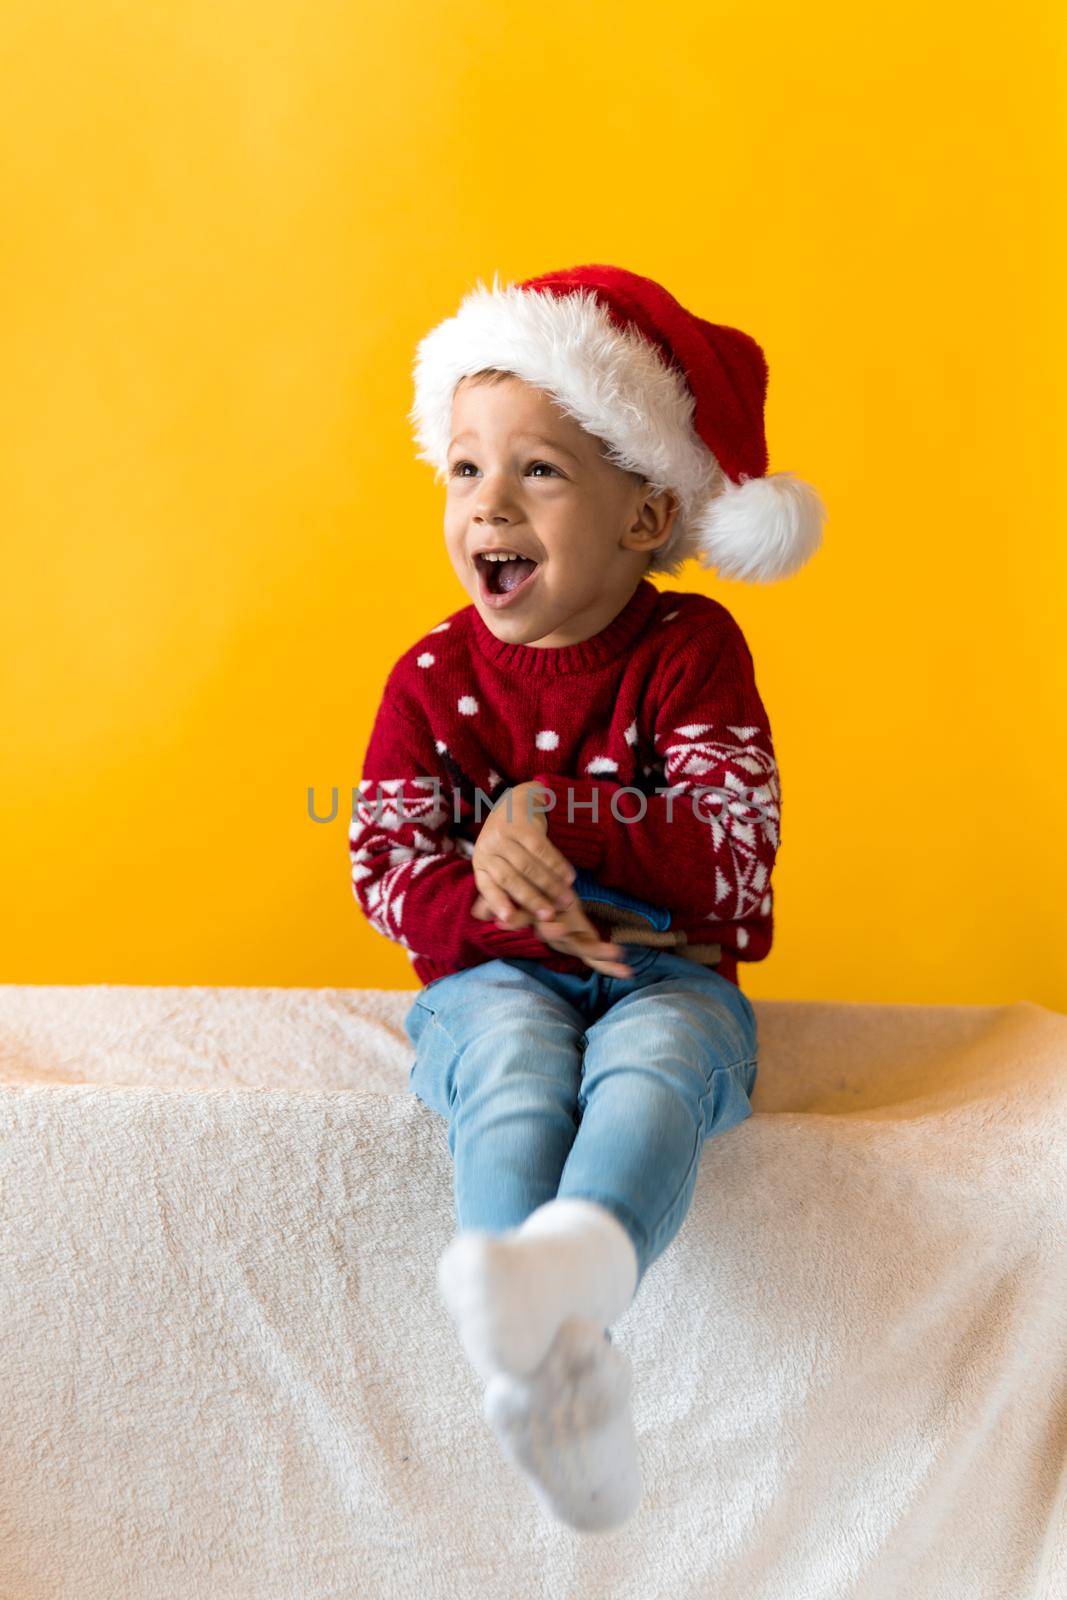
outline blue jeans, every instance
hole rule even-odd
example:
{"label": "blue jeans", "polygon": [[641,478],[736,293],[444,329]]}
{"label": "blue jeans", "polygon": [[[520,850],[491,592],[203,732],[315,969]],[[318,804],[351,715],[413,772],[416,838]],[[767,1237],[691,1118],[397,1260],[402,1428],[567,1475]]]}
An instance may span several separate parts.
{"label": "blue jeans", "polygon": [[418,1099],[447,1119],[458,1227],[497,1233],[520,1225],[537,1207],[556,1197],[581,1197],[601,1203],[626,1227],[637,1253],[640,1283],[648,1267],[676,1235],[691,1204],[704,1139],[746,1120],[758,1068],[754,1008],[737,986],[710,969],[665,950],[630,945],[626,954],[634,976],[620,979],[596,972],[556,973],[534,959],[495,959],[433,981],[418,993],[403,1023],[416,1052],[408,1083]]}

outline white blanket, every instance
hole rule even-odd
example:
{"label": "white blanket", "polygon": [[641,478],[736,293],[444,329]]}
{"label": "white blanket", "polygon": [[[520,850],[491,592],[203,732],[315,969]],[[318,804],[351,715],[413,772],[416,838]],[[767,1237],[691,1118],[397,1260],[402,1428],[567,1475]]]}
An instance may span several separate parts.
{"label": "white blanket", "polygon": [[1063,1600],[1067,1586],[1067,1017],[1028,1003],[986,1008],[755,1001],[762,1059],[751,1119],[706,1144],[692,1211],[612,1335],[631,1360],[645,1494],[637,1514],[614,1534],[578,1534],[547,1518],[481,1418],[481,1390],[435,1292],[435,1262],[454,1230],[446,1124],[408,1093],[407,991],[0,986],[0,1598],[13,1600],[659,1600]]}

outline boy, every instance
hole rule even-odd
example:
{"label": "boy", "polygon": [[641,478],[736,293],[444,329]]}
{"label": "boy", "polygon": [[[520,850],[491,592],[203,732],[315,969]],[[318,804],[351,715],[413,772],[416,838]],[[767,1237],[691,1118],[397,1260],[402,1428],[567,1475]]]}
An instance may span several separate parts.
{"label": "boy", "polygon": [[738,961],[763,959],[772,945],[771,874],[779,843],[780,793],[771,732],[742,632],[724,605],[703,595],[655,589],[648,576],[696,557],[728,576],[767,581],[796,571],[818,546],[825,511],[815,491],[789,474],[768,474],[763,425],[767,362],[749,335],[693,316],[657,283],[621,269],[594,264],[473,293],[419,344],[413,416],[422,455],[447,482],[444,538],[469,603],[428,631],[392,667],[371,736],[350,835],[354,895],[375,929],[405,946],[422,986],[404,1023],[416,1052],[409,1083],[419,1099],[447,1119],[459,1230],[439,1262],[438,1285],[468,1357],[485,1382],[485,1416],[550,1513],[577,1529],[614,1528],[635,1510],[641,1490],[629,1397],[630,1365],[606,1332],[680,1227],[691,1201],[703,1142],[750,1116],[757,1050],[754,1013],[737,980]]}

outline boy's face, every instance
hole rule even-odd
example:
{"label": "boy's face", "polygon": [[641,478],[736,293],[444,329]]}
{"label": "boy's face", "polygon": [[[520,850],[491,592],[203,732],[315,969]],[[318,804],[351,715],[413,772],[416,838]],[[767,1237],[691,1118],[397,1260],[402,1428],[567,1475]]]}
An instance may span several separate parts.
{"label": "boy's face", "polygon": [[[445,516],[445,544],[457,575],[489,629],[501,640],[554,648],[582,641],[606,627],[630,597],[647,568],[651,552],[666,541],[677,510],[673,495],[650,496],[647,483],[605,459],[602,444],[562,411],[550,395],[511,375],[494,381],[465,378],[457,387],[453,401]],[[484,549],[514,550],[526,560],[490,563],[477,555]]]}

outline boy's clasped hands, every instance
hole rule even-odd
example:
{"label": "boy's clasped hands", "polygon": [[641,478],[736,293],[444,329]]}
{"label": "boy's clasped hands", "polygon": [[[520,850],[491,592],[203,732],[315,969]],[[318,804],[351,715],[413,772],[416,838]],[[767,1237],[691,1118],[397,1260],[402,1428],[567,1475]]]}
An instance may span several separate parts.
{"label": "boy's clasped hands", "polygon": [[[560,953],[578,957],[592,969],[612,976],[625,977],[633,975],[621,946],[601,940],[570,887],[576,871],[549,839],[545,811],[536,808],[529,796],[545,795],[544,786],[529,781],[512,787],[495,805],[483,825],[474,847],[472,866],[479,893],[472,907],[472,915],[483,921],[495,920],[504,928],[532,927],[545,944]],[[510,820],[508,816],[508,792],[510,796]]]}

